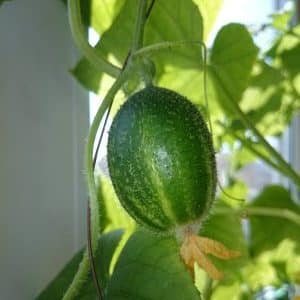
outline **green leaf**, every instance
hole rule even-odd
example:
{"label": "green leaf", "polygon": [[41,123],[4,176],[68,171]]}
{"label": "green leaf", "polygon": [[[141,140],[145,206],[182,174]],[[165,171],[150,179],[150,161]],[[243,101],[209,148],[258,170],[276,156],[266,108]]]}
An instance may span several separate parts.
{"label": "green leaf", "polygon": [[101,77],[101,76],[95,69],[87,60],[83,59],[77,63],[77,64],[70,72],[85,88],[96,93],[97,93],[99,88]]}
{"label": "green leaf", "polygon": [[116,249],[120,242],[123,235],[124,230],[115,230],[101,236],[99,240],[99,249],[96,254],[95,264],[99,267],[98,272],[99,276],[99,280],[104,288],[106,287],[109,280],[110,276],[109,272],[113,256],[116,250]]}
{"label": "green leaf", "polygon": [[253,66],[257,56],[258,50],[254,44],[251,36],[245,26],[233,23],[223,27],[217,35],[212,48],[211,57],[211,75],[214,79],[215,87],[218,93],[218,98],[219,103],[227,113],[232,113],[230,101],[240,102],[242,95],[248,84]]}
{"label": "green leaf", "polygon": [[195,300],[199,300],[199,295],[191,277],[182,262],[179,255],[179,247],[174,238],[155,235],[147,231],[141,230],[132,235],[122,252],[117,263],[112,277],[108,286],[107,298],[110,300],[135,300],[139,299],[152,300],[164,299],[165,300],[180,300],[184,299]]}
{"label": "green leaf", "polygon": [[289,11],[284,11],[279,13],[271,14],[272,23],[271,24],[274,28],[283,32],[288,30],[290,25],[291,24],[289,24],[294,13],[294,11],[292,10],[287,10]]}
{"label": "green leaf", "polygon": [[299,38],[299,43],[292,48],[288,50],[283,51],[281,54],[282,63],[284,68],[289,72],[292,77],[294,77],[300,73],[300,64],[299,60],[300,54],[300,40]]}
{"label": "green leaf", "polygon": [[[102,288],[106,287],[109,276],[109,270],[112,258],[115,251],[121,239],[123,234],[123,230],[118,230],[102,235],[99,240],[99,245],[98,250],[95,256],[95,264],[98,268],[97,273]],[[46,288],[35,300],[44,300],[61,299],[68,287],[72,281],[75,274],[77,270],[83,254],[83,250],[81,250],[72,258],[62,270],[49,284]],[[96,296],[94,284],[90,274],[88,279],[79,294],[76,298],[76,300],[87,300],[92,298]]]}
{"label": "green leaf", "polygon": [[[263,251],[275,248],[281,241],[288,238],[296,242],[297,242],[300,247],[300,227],[286,219],[268,216],[251,216],[250,221],[251,231],[250,229],[251,236],[250,240],[251,244],[251,251],[254,256],[257,255]],[[300,208],[294,202],[291,197],[289,192],[285,189],[283,187],[274,185],[266,187],[261,193],[250,205],[250,207],[261,207],[280,208],[284,211],[286,209],[291,211],[300,215]]]}
{"label": "green leaf", "polygon": [[[98,252],[97,250],[95,261],[95,265],[98,266],[97,274],[99,282],[100,282],[102,290],[106,290],[110,277],[110,273],[109,273],[111,266],[113,263],[113,257],[115,253],[123,235],[123,230],[116,230],[104,235],[100,238]],[[96,293],[94,283],[91,277],[90,277],[80,292],[76,300],[88,300],[96,298]]]}

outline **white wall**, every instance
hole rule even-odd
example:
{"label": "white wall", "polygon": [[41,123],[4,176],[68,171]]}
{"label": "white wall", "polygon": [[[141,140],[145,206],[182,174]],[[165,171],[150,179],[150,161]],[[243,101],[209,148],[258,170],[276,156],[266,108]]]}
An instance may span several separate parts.
{"label": "white wall", "polygon": [[58,271],[66,261],[83,242],[84,235],[86,196],[84,189],[82,151],[88,124],[88,102],[87,95],[70,76],[68,69],[74,64],[75,56],[68,26],[66,9],[60,0],[16,0],[2,4],[0,8],[0,222],[0,300],[22,300],[33,299],[37,294]]}

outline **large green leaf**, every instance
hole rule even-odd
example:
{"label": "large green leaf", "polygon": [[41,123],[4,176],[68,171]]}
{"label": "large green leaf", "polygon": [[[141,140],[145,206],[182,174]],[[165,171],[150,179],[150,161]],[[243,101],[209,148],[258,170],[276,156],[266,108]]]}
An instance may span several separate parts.
{"label": "large green leaf", "polygon": [[168,237],[162,237],[141,229],[130,238],[122,252],[117,263],[112,277],[108,285],[107,299],[112,300],[135,300],[139,299],[148,300],[180,300],[184,299],[195,300],[201,299],[193,282],[192,278],[181,261],[179,254],[179,247],[174,238]]}
{"label": "large green leaf", "polygon": [[230,101],[234,101],[239,102],[245,89],[246,89],[258,51],[246,27],[240,24],[233,23],[223,27],[217,35],[212,48],[210,61],[211,65],[210,69],[210,73],[214,80],[216,90],[218,94],[217,98],[221,106],[228,113],[232,113]]}
{"label": "large green leaf", "polygon": [[[289,220],[277,217],[265,216],[251,216],[250,220],[251,246],[251,251],[254,256],[266,250],[273,249],[283,240],[288,238],[296,242],[300,247],[300,227]],[[267,186],[261,193],[249,206],[252,207],[281,208],[284,214],[285,210],[289,210],[300,215],[300,207],[295,204],[287,190],[280,186]]]}
{"label": "large green leaf", "polygon": [[[105,288],[107,284],[109,277],[109,270],[112,258],[115,251],[120,241],[123,234],[123,230],[118,230],[102,235],[99,240],[99,246],[95,256],[95,264],[97,268],[97,274],[102,287]],[[77,270],[83,254],[83,249],[77,253],[55,278],[51,281],[44,291],[35,299],[38,300],[46,300],[61,299],[68,287],[72,281],[75,274]],[[79,292],[79,294],[76,298],[76,300],[87,300],[96,297],[94,284],[90,275],[83,287]]]}

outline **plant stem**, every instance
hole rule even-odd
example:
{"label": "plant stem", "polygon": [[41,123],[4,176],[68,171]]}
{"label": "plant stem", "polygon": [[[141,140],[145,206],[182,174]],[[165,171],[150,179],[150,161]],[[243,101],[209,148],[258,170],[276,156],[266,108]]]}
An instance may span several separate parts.
{"label": "plant stem", "polygon": [[[94,254],[96,252],[99,233],[100,232],[99,223],[99,207],[96,187],[93,169],[93,149],[94,143],[98,128],[100,124],[101,120],[107,109],[113,100],[117,92],[127,79],[129,72],[129,68],[126,68],[119,76],[114,83],[108,92],[101,105],[95,117],[90,129],[86,146],[85,151],[85,168],[87,172],[87,181],[89,193],[90,201],[91,225],[91,245]],[[78,292],[82,286],[89,272],[90,268],[90,264],[88,255],[88,251],[86,250],[77,272],[72,282],[64,296],[62,300],[69,300],[74,299]]]}
{"label": "plant stem", "polygon": [[133,53],[142,46],[143,42],[143,37],[145,24],[147,16],[147,0],[139,0],[137,17],[135,27],[132,46],[131,51]]}
{"label": "plant stem", "polygon": [[235,214],[243,217],[254,216],[265,216],[283,218],[288,220],[300,226],[300,215],[290,210],[281,208],[259,207],[249,207],[237,209],[227,208],[220,208],[220,207],[214,209],[214,213],[219,214]]}
{"label": "plant stem", "polygon": [[83,53],[83,54],[92,65],[102,72],[104,72],[111,76],[115,78],[120,74],[120,68],[110,63],[103,58],[99,56],[99,53],[95,51],[95,49],[88,43],[85,32],[85,29],[82,22],[81,15],[80,4],[80,0],[68,0],[68,4],[69,22],[73,38],[77,46]]}

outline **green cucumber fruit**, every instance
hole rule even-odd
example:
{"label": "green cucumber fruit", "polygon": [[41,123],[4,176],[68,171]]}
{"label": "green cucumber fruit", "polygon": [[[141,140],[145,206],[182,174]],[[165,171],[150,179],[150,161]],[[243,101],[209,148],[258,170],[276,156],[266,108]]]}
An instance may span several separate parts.
{"label": "green cucumber fruit", "polygon": [[108,166],[114,188],[121,203],[127,211],[138,223],[158,232],[170,232],[183,225],[196,224],[206,216],[215,198],[216,180],[216,168],[214,151],[211,136],[204,120],[196,107],[184,97],[170,90],[153,86],[149,86],[131,96],[120,109],[114,119],[109,133],[108,146]]}

